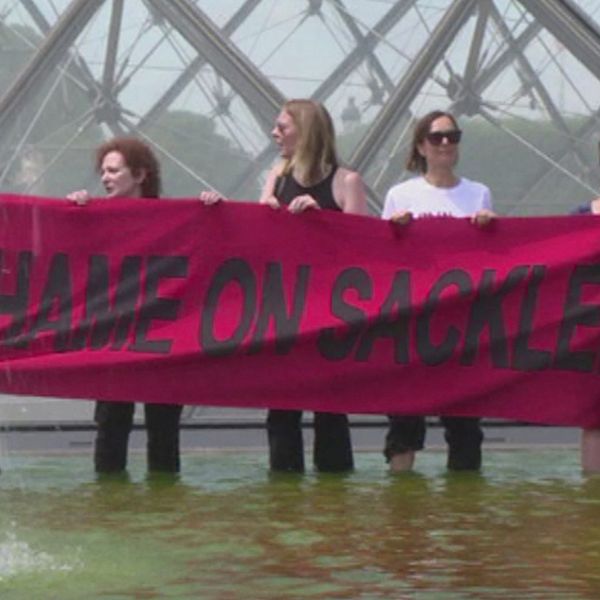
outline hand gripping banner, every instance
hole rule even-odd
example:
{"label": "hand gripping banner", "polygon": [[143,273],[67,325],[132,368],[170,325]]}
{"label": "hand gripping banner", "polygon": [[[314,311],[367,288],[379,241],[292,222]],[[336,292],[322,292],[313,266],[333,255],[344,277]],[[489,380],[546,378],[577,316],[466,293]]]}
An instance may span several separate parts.
{"label": "hand gripping banner", "polygon": [[57,199],[7,196],[0,197],[0,391],[19,394],[128,401],[301,409],[355,413],[392,413],[499,417],[549,424],[600,426],[600,217],[502,218],[481,230],[465,219],[431,218],[400,226],[375,219],[314,210],[298,215],[250,203],[226,202],[207,207],[194,200],[95,200],[83,208]]}

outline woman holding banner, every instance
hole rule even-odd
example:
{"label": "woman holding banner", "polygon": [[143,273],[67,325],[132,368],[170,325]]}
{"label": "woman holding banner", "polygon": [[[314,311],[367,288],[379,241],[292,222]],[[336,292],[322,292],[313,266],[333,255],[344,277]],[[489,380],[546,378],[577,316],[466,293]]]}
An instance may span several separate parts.
{"label": "woman holding banner", "polygon": [[[293,213],[300,213],[308,209],[323,209],[355,214],[367,214],[366,197],[362,179],[359,174],[339,166],[336,152],[334,126],[330,115],[323,105],[308,99],[294,99],[284,104],[276,120],[272,135],[279,149],[282,160],[269,172],[259,201],[274,208],[285,207]],[[342,472],[353,469],[353,460],[348,419],[347,415],[322,412],[315,412],[314,417],[314,440],[313,459],[316,469],[323,472]],[[304,471],[303,443],[301,425],[302,412],[298,411],[282,410],[270,410],[267,417],[267,426],[271,469],[279,471]]]}
{"label": "woman holding banner", "polygon": [[[268,174],[259,201],[275,209],[284,207],[292,213],[301,213],[309,209],[323,209],[355,214],[367,214],[366,197],[363,182],[359,174],[339,166],[336,152],[334,126],[330,115],[323,105],[308,99],[293,99],[284,104],[272,130],[272,136],[279,149],[281,160]],[[316,469],[322,472],[343,472],[353,469],[353,456],[347,415],[322,412],[316,412],[314,416],[314,443],[313,458]],[[302,412],[294,410],[269,410],[267,418],[267,427],[271,471],[304,472],[304,455],[301,425]],[[222,200],[217,192],[203,192],[199,198],[208,204]]]}
{"label": "woman holding banner", "polygon": [[[588,428],[582,430],[581,439],[581,464],[582,470],[586,473],[600,473],[600,428]],[[600,215],[600,198],[597,198],[588,204],[578,207],[573,214],[585,214]]]}
{"label": "woman holding banner", "polygon": [[[106,198],[159,198],[161,186],[160,166],[151,148],[136,138],[118,137],[105,142],[96,151],[96,168],[100,175],[105,191]],[[95,409],[94,419],[97,424],[97,433],[95,443],[95,468],[98,473],[115,473],[126,469],[128,440],[133,425],[134,403],[97,401]],[[182,405],[146,403],[144,407],[147,432],[147,458],[149,471],[174,473],[180,470],[179,439],[179,426]],[[91,198],[86,189],[68,194],[67,199],[84,206]]]}
{"label": "woman holding banner", "polygon": [[[420,175],[390,188],[386,197],[382,217],[405,225],[413,218],[428,216],[470,217],[475,225],[486,225],[494,216],[490,190],[482,184],[457,176],[454,171],[459,157],[458,148],[462,133],[455,118],[447,112],[433,111],[423,117],[416,123],[406,168]],[[478,470],[481,465],[481,447],[483,435],[478,418],[464,417],[441,417],[448,446],[448,468],[455,470]],[[423,449],[425,438],[425,417],[390,415],[390,426],[387,434],[384,452],[392,471],[399,472],[412,469],[416,451]]]}

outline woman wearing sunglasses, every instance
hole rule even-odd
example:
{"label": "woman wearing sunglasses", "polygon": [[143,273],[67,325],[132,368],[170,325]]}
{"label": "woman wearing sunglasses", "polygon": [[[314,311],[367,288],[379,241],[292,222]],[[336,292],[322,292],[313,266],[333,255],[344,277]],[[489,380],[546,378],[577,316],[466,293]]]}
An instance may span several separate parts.
{"label": "woman wearing sunglasses", "polygon": [[[433,111],[421,118],[416,124],[406,168],[420,175],[391,188],[386,196],[382,218],[406,224],[413,218],[429,216],[470,217],[475,224],[485,226],[494,216],[490,191],[485,185],[457,176],[454,170],[459,158],[459,145],[462,134],[454,117],[447,112]],[[478,470],[481,465],[481,447],[483,435],[478,418],[462,417],[442,417],[448,449],[448,468],[455,470]],[[392,471],[404,471],[412,468],[416,451],[423,449],[425,438],[425,417],[390,415],[390,425],[387,436],[384,453]]]}

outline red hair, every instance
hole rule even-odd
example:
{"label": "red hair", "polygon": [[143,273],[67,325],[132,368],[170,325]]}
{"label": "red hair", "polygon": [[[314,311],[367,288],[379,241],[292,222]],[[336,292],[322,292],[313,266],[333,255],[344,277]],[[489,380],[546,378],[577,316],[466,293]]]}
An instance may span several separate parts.
{"label": "red hair", "polygon": [[118,152],[123,156],[125,163],[134,176],[138,176],[143,171],[144,177],[140,185],[141,191],[141,196],[145,198],[155,198],[159,197],[161,190],[161,181],[160,166],[158,161],[152,150],[148,145],[136,138],[132,137],[116,137],[107,141],[97,148],[96,153],[96,170],[100,172],[103,160],[106,155],[111,152]]}

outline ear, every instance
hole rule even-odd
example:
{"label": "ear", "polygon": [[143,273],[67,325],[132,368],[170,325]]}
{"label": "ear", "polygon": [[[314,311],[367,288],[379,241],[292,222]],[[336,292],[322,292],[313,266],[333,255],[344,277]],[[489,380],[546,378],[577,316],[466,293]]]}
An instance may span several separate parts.
{"label": "ear", "polygon": [[421,157],[425,158],[424,143],[420,143],[418,144],[417,144],[416,148],[418,152]]}
{"label": "ear", "polygon": [[147,173],[145,169],[141,168],[136,172],[132,174],[134,180],[136,184],[141,185],[142,182],[146,179]]}

